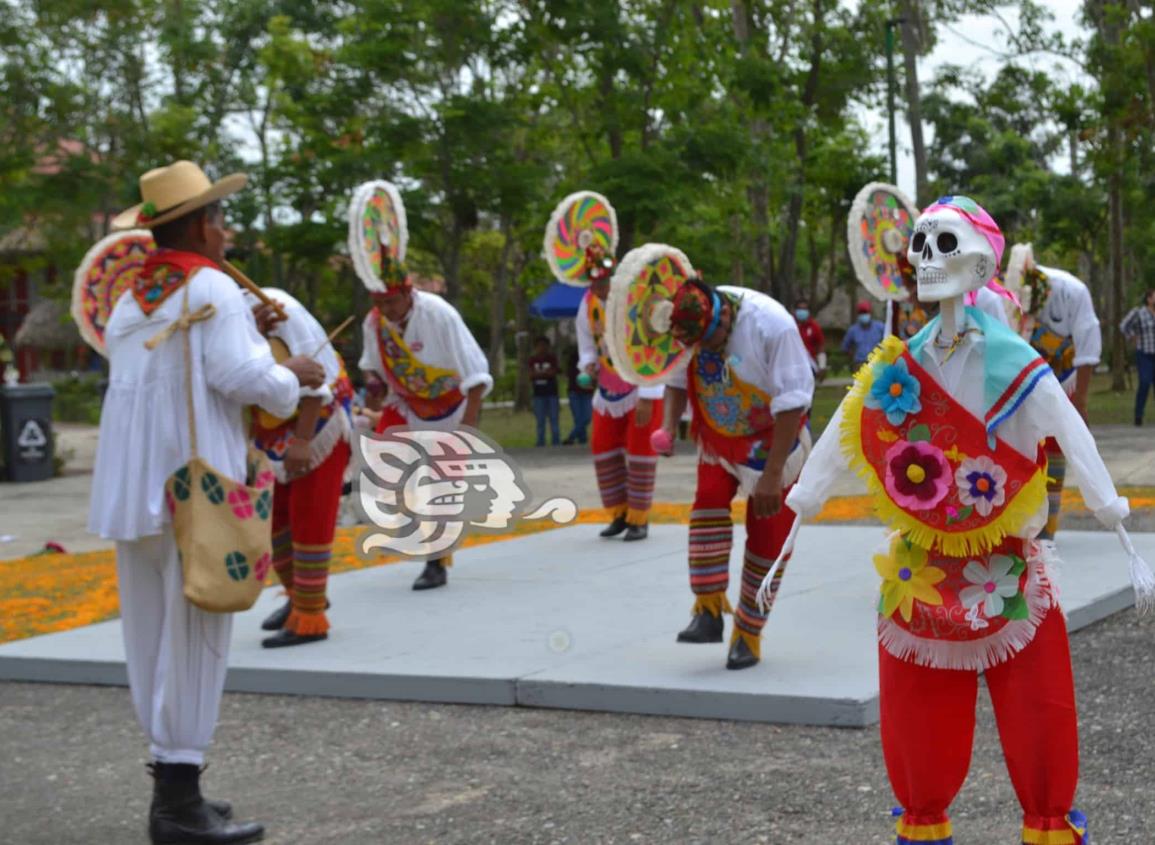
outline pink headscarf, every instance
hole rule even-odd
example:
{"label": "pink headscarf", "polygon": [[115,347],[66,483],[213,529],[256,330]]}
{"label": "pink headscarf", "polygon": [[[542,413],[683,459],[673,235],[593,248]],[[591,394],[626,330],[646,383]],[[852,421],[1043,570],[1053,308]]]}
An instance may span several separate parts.
{"label": "pink headscarf", "polygon": [[[1005,239],[998,225],[985,209],[969,197],[958,195],[948,195],[941,198],[924,210],[924,214],[939,210],[948,209],[958,214],[968,221],[989,243],[995,255],[995,267],[986,286],[1001,296],[1013,302],[1021,309],[1021,304],[1016,296],[997,281],[1005,247]],[[967,292],[965,299],[967,305],[975,305],[978,295],[978,290]]]}

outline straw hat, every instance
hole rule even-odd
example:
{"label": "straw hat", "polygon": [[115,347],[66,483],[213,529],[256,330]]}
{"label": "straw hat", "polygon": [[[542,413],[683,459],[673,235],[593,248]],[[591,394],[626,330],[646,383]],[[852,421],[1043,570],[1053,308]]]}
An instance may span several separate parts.
{"label": "straw hat", "polygon": [[240,191],[247,183],[247,175],[242,173],[231,174],[213,184],[198,165],[189,161],[179,161],[168,166],[149,171],[140,178],[141,203],[117,215],[112,222],[112,228],[119,230],[137,228],[150,229],[181,217]]}

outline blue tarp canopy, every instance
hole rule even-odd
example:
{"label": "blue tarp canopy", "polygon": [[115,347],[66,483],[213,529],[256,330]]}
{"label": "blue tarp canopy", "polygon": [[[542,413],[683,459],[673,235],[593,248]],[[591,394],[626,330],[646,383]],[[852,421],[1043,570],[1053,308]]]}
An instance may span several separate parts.
{"label": "blue tarp canopy", "polygon": [[562,319],[575,317],[586,289],[565,284],[555,281],[541,294],[536,298],[530,306],[530,313],[537,317],[548,319]]}

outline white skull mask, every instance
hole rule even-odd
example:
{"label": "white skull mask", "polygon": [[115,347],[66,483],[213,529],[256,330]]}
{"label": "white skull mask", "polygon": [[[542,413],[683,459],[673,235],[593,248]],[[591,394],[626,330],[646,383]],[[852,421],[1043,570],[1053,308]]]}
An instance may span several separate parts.
{"label": "white skull mask", "polygon": [[917,272],[918,300],[927,302],[941,301],[961,296],[986,285],[996,272],[997,262],[994,250],[986,237],[965,218],[949,208],[937,208],[921,215],[916,222],[908,251],[908,259]]}

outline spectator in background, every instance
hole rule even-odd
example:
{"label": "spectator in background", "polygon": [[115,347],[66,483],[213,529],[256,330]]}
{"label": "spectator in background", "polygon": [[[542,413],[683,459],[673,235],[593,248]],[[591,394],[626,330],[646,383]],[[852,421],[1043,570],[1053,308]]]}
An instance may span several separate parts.
{"label": "spectator in background", "polygon": [[579,365],[580,356],[578,348],[573,348],[567,359],[567,392],[570,410],[573,420],[573,428],[565,441],[565,445],[584,444],[588,442],[587,430],[592,418],[592,405],[595,383],[591,378],[585,386],[581,383]]}
{"label": "spectator in background", "polygon": [[536,447],[545,446],[545,426],[548,418],[552,437],[552,445],[560,445],[559,418],[558,362],[547,337],[540,336],[535,339],[534,354],[528,359],[533,395],[532,400],[537,426],[537,434]]}
{"label": "spectator in background", "polygon": [[843,340],[841,349],[852,357],[852,370],[856,370],[865,362],[872,351],[883,339],[885,329],[881,322],[873,318],[870,303],[866,301],[860,301],[856,308],[857,317],[856,322],[849,327]]}
{"label": "spectator in background", "polygon": [[1150,289],[1145,295],[1144,304],[1132,309],[1120,324],[1121,331],[1136,344],[1136,362],[1138,377],[1138,388],[1135,401],[1134,422],[1135,426],[1141,426],[1149,391],[1155,386],[1155,289]]}
{"label": "spectator in background", "polygon": [[811,314],[808,301],[804,298],[798,298],[795,303],[794,316],[805,346],[811,360],[811,366],[817,381],[823,380],[825,376],[827,367],[827,360],[825,350],[825,339],[821,327]]}

